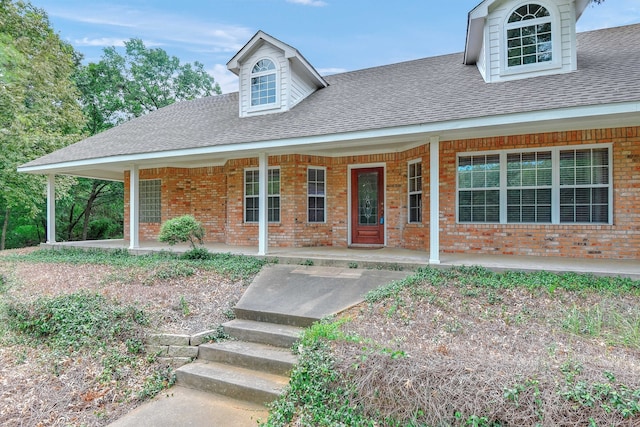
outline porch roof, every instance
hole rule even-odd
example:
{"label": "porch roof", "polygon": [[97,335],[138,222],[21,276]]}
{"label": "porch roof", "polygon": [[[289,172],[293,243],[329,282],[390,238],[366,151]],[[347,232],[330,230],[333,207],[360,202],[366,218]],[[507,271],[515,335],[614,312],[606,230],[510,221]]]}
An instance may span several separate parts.
{"label": "porch roof", "polygon": [[124,172],[134,163],[144,167],[176,166],[187,167],[222,164],[231,158],[256,156],[258,152],[319,154],[330,156],[403,150],[427,142],[430,136],[438,136],[442,140],[529,133],[637,125],[640,106],[640,24],[578,34],[578,72],[486,84],[475,67],[463,65],[463,53],[433,57],[325,77],[330,86],[317,91],[288,112],[240,118],[237,93],[177,103],[128,122],[25,164],[18,170],[33,173],[53,173],[121,180]]}
{"label": "porch roof", "polygon": [[[436,267],[441,268],[456,266],[481,266],[494,271],[512,270],[517,271],[545,271],[559,273],[573,272],[606,276],[628,277],[634,280],[640,280],[640,264],[635,260],[590,259],[546,256],[526,256],[471,254],[458,253],[454,254],[441,253],[440,262]],[[337,247],[313,247],[295,248],[273,247],[266,258],[275,259],[284,264],[302,264],[311,262],[318,266],[333,266],[367,268],[379,268],[411,270],[429,265],[429,252],[387,247],[372,249]],[[43,243],[41,247],[52,248],[75,247],[89,249],[102,249],[109,250],[129,248],[129,241],[116,239],[90,241]],[[171,246],[155,241],[141,241],[138,249],[129,249],[132,254],[144,254],[164,251],[182,253],[189,249],[189,245],[183,244]],[[220,243],[209,243],[204,246],[212,253],[228,253],[240,255],[258,256],[258,246],[233,246]]]}

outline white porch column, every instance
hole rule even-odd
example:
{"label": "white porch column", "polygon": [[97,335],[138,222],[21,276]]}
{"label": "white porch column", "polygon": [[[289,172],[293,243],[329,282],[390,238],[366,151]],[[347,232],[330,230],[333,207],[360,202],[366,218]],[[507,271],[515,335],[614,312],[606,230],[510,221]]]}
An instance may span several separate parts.
{"label": "white porch column", "polygon": [[139,248],[139,168],[137,165],[133,165],[130,171],[130,199],[129,203],[130,213],[130,244],[129,249],[135,249]]}
{"label": "white porch column", "polygon": [[266,153],[259,153],[259,220],[258,243],[258,255],[266,256],[268,249],[268,158]]}
{"label": "white porch column", "polygon": [[46,243],[56,243],[56,223],[55,216],[56,218],[55,203],[55,174],[50,174],[47,178],[47,230]]}
{"label": "white porch column", "polygon": [[430,247],[429,264],[440,264],[439,251],[439,212],[439,163],[439,137],[431,137],[430,140]]}

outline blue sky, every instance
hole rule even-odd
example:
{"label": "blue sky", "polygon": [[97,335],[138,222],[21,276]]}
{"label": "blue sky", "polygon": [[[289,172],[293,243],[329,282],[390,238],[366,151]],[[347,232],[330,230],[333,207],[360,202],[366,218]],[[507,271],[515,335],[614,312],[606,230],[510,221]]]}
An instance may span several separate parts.
{"label": "blue sky", "polygon": [[[148,47],[160,47],[183,62],[200,61],[220,84],[224,93],[237,91],[237,78],[226,70],[226,63],[258,30],[262,30],[299,50],[321,74],[330,74],[419,58],[464,51],[467,14],[481,0],[185,0],[32,0],[32,4],[46,11],[56,32],[85,56],[85,61],[98,62],[105,46],[119,46],[130,38],[141,38]],[[607,0],[601,5],[588,7],[578,24],[578,31],[640,23],[640,0]]]}

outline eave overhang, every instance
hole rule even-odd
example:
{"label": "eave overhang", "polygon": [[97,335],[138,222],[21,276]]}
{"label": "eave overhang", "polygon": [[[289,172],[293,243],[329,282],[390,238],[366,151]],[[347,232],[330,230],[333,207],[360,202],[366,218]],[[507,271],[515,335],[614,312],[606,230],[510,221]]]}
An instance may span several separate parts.
{"label": "eave overhang", "polygon": [[139,154],[131,154],[30,166],[20,166],[17,171],[35,174],[59,174],[119,181],[124,180],[124,172],[137,164],[141,169],[165,167],[190,168],[224,165],[230,159],[255,157],[264,151],[270,155],[289,154],[303,154],[330,157],[399,152],[428,143],[430,137],[437,136],[441,141],[563,131],[635,126],[640,122],[640,101],[622,103],[568,108],[482,117],[334,134],[249,142],[187,149],[161,151]]}

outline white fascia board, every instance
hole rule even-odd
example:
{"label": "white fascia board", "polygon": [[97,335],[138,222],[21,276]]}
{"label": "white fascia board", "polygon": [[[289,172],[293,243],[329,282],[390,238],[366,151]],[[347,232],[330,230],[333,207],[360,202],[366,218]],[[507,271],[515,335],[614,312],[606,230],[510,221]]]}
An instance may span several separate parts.
{"label": "white fascia board", "polygon": [[138,154],[132,154],[24,167],[19,167],[17,172],[38,173],[75,168],[122,163],[134,164],[170,158],[175,159],[188,156],[209,155],[226,155],[234,153],[234,157],[243,152],[269,151],[286,147],[304,148],[331,143],[416,135],[441,135],[441,140],[445,140],[447,132],[529,124],[538,122],[561,121],[593,117],[602,117],[626,114],[640,113],[640,101],[630,102],[527,112],[465,119],[352,132],[283,139],[250,142]]}

